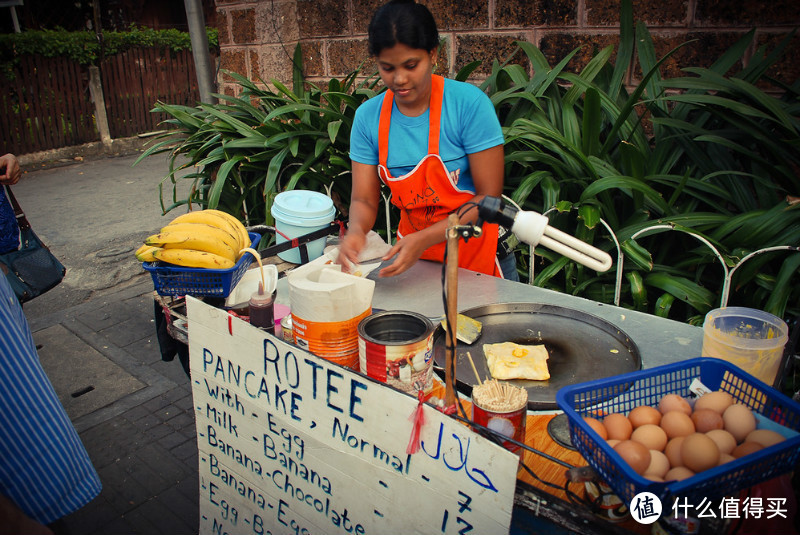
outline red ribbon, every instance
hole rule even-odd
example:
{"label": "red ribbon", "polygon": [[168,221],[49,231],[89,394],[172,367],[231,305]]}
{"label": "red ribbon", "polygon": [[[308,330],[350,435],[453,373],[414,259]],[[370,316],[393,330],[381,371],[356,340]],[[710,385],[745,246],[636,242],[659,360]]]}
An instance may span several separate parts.
{"label": "red ribbon", "polygon": [[457,413],[457,404],[456,406],[455,404],[448,407],[442,407],[440,410],[443,414],[448,415],[452,415]]}
{"label": "red ribbon", "polygon": [[425,422],[423,406],[424,400],[424,392],[420,389],[418,392],[418,404],[416,408],[409,418],[413,423],[411,435],[406,451],[407,454],[413,454],[419,451],[420,447],[420,437],[422,428]]}

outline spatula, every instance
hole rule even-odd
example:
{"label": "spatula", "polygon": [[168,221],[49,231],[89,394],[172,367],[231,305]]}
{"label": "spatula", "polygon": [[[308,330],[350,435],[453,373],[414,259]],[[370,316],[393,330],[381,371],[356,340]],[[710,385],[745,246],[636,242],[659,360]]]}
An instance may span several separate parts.
{"label": "spatula", "polygon": [[[482,323],[475,319],[458,313],[457,318],[457,327],[456,336],[457,340],[461,341],[467,344],[472,344],[479,338],[482,332]],[[445,333],[447,330],[447,324],[446,317],[442,316],[440,321]]]}

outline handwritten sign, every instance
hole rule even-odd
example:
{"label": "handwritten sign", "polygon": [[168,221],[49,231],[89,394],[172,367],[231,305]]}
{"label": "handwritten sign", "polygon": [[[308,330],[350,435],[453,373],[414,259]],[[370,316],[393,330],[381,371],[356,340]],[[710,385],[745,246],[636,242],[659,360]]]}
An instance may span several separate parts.
{"label": "handwritten sign", "polygon": [[340,367],[282,341],[196,299],[187,296],[190,360],[200,463],[200,534],[278,535],[407,533],[412,534],[507,533],[510,525],[519,457],[479,436],[455,420],[426,405],[420,451],[412,455],[405,454],[418,400],[362,375]]}

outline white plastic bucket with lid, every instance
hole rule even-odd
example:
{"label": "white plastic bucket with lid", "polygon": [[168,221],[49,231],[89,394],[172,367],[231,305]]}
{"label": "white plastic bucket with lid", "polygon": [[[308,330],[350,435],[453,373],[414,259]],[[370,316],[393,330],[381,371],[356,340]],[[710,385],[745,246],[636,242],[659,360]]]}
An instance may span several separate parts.
{"label": "white plastic bucket with lid", "polygon": [[[334,219],[335,210],[332,200],[326,195],[315,191],[299,190],[292,190],[280,193],[275,197],[271,210],[271,214],[275,219],[278,232],[276,243],[280,244],[292,238],[296,238],[328,226]],[[309,262],[321,256],[324,250],[326,239],[322,237],[307,244]],[[294,248],[277,254],[282,260],[298,264],[302,263],[299,248]]]}

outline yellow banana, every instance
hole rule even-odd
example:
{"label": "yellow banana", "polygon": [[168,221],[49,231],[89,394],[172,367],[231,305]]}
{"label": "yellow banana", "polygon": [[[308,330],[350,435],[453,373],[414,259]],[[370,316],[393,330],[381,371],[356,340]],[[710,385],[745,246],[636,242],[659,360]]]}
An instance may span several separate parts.
{"label": "yellow banana", "polygon": [[[176,224],[193,223],[204,224],[216,227],[226,231],[236,239],[236,247],[234,247],[237,251],[242,248],[240,232],[224,214],[228,215],[223,212],[216,210],[201,210],[186,213],[176,217],[168,226]],[[251,243],[247,241],[247,247]],[[235,219],[232,215],[228,217]]]}
{"label": "yellow banana", "polygon": [[163,249],[191,249],[213,253],[231,260],[235,262],[237,258],[237,252],[222,240],[210,233],[193,233],[190,231],[176,231],[174,232],[163,232],[152,236],[147,240],[151,243],[159,243]]}
{"label": "yellow banana", "polygon": [[159,249],[154,252],[155,258],[162,261],[173,264],[186,267],[217,269],[231,269],[235,264],[232,260],[209,252],[189,249],[184,249],[174,248],[172,249]]}
{"label": "yellow banana", "polygon": [[156,259],[153,253],[155,249],[158,249],[158,247],[144,244],[135,252],[135,256],[139,261],[144,262],[154,262]]}
{"label": "yellow banana", "polygon": [[240,249],[246,248],[250,247],[251,243],[250,237],[244,225],[239,220],[239,219],[232,215],[222,211],[213,209],[206,209],[205,211],[221,217],[227,220],[236,230],[240,238]]}
{"label": "yellow banana", "polygon": [[[186,243],[193,240],[200,242],[200,240],[205,243],[216,241],[226,246],[235,252],[237,251],[238,239],[233,236],[228,232],[218,227],[199,223],[180,223],[176,224],[170,224],[162,228],[160,232],[145,239],[145,244],[165,247],[168,244],[175,246],[187,248],[195,248]],[[215,250],[210,252],[220,253]]]}

